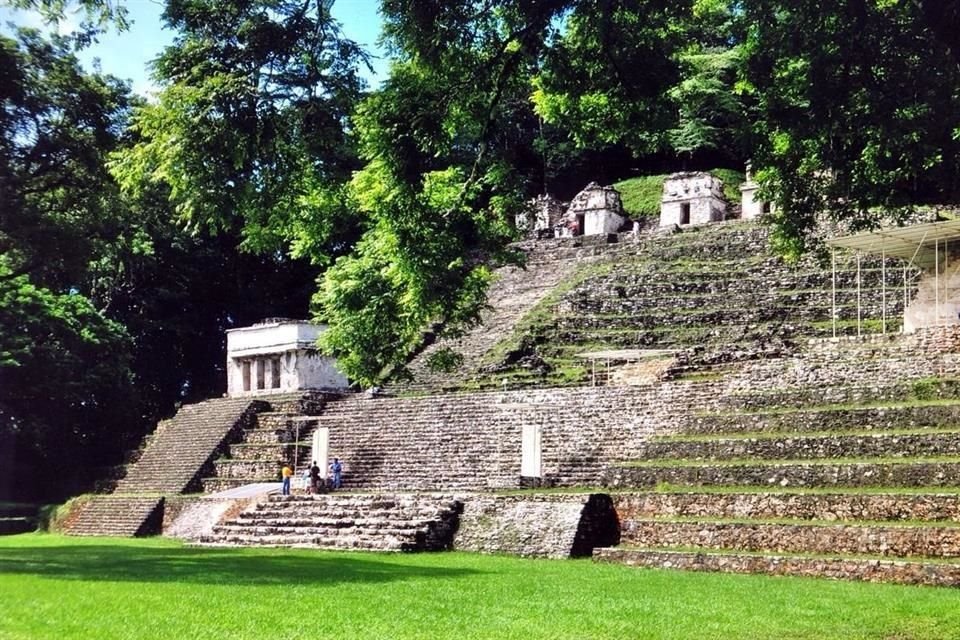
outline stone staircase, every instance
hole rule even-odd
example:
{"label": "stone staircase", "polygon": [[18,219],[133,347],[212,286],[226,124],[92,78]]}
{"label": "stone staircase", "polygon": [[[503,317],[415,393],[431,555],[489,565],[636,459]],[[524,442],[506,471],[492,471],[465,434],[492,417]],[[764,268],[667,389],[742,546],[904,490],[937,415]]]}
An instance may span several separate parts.
{"label": "stone staircase", "polygon": [[65,525],[65,530],[69,535],[86,536],[118,536],[127,537],[149,535],[160,533],[161,523],[161,509],[164,498],[156,496],[109,495],[92,497],[82,508],[74,511]]}
{"label": "stone staircase", "polygon": [[[127,536],[159,533],[163,502],[162,495],[174,495],[198,490],[208,484],[203,476],[217,470],[215,459],[224,452],[229,453],[229,446],[258,425],[258,413],[273,409],[282,416],[322,407],[323,395],[298,393],[250,398],[221,398],[184,406],[173,418],[161,422],[153,434],[148,437],[142,450],[126,468],[126,472],[117,483],[113,494],[92,496],[77,508],[64,528],[66,533],[74,535],[106,535]],[[285,454],[285,445],[274,446],[266,453],[259,453],[255,448],[247,448],[248,470],[269,466],[272,480],[286,459],[274,460],[271,456]],[[228,482],[233,486],[248,482],[238,471]]]}
{"label": "stone staircase", "polygon": [[640,566],[751,573],[805,575],[930,585],[960,585],[960,399],[906,400],[884,406],[873,405],[786,407],[768,403],[769,397],[745,403],[762,407],[749,411],[713,411],[694,417],[679,432],[651,437],[643,455],[634,462],[609,468],[604,483],[626,493],[614,498],[621,521],[621,546],[596,550],[594,559]]}
{"label": "stone staircase", "polygon": [[333,494],[317,495],[272,496],[242,512],[235,518],[215,526],[212,535],[202,537],[199,544],[211,546],[266,546],[387,551],[434,551],[450,549],[463,504],[453,496],[430,494]]}
{"label": "stone staircase", "polygon": [[226,490],[247,484],[266,482],[280,482],[280,469],[287,464],[298,473],[311,462],[311,435],[317,424],[317,416],[303,415],[298,411],[267,411],[259,413],[240,433],[236,441],[229,444],[222,449],[220,457],[214,460],[209,474],[202,479],[203,491],[208,493]]}
{"label": "stone staircase", "polygon": [[[595,243],[584,249],[581,243],[574,244],[570,241],[529,241],[519,246],[527,255],[525,268],[505,267],[496,271],[496,280],[489,291],[488,308],[482,315],[482,325],[458,338],[443,338],[427,346],[409,363],[408,369],[413,377],[412,381],[390,385],[390,390],[398,392],[422,392],[457,388],[477,373],[484,363],[483,358],[497,342],[513,331],[517,323],[561,283],[573,273],[579,262],[593,260],[607,252],[606,245]],[[463,361],[451,371],[433,371],[428,364],[432,355],[444,349],[452,349],[463,357]],[[616,243],[614,249],[623,249],[622,245]]]}
{"label": "stone staircase", "polygon": [[201,471],[221,445],[229,438],[231,433],[253,418],[257,411],[266,409],[269,405],[263,401],[246,398],[226,398],[210,400],[182,407],[174,417],[160,423],[137,462],[129,466],[126,476],[118,482],[115,493],[122,494],[151,492],[173,494],[182,493],[197,486]]}

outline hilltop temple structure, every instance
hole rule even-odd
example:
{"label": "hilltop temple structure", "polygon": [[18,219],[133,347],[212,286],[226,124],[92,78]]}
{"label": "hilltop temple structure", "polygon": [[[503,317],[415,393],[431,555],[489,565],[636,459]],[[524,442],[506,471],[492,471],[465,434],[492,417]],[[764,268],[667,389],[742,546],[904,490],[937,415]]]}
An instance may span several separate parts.
{"label": "hilltop temple structure", "polygon": [[[613,186],[603,186],[592,181],[566,205],[549,194],[542,195],[530,202],[526,209],[517,214],[515,221],[516,228],[528,236],[558,238],[604,235],[631,230],[639,221],[632,223],[623,206],[620,194]],[[759,185],[753,180],[749,164],[746,168],[746,181],[740,185],[741,199],[739,208],[728,203],[724,194],[722,180],[707,172],[680,172],[669,175],[664,181],[662,192],[659,227],[677,226],[681,228],[719,222],[730,218],[755,219],[772,212],[774,204],[758,199]]]}

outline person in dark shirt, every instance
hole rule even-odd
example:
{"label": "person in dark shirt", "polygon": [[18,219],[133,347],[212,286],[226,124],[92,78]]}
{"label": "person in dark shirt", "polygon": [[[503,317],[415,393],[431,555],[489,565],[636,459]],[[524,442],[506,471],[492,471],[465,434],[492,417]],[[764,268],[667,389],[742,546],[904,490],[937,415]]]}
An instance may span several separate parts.
{"label": "person in dark shirt", "polygon": [[320,480],[320,470],[318,466],[316,461],[313,461],[312,465],[310,469],[310,492],[315,494],[319,492]]}

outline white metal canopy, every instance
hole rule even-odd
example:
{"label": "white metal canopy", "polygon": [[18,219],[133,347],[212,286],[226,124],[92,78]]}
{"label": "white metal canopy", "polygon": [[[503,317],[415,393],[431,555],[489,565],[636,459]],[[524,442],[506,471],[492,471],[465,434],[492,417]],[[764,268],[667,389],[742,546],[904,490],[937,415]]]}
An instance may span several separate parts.
{"label": "white metal canopy", "polygon": [[949,241],[960,240],[960,219],[957,219],[882,230],[829,239],[825,242],[830,247],[850,249],[865,253],[901,258],[912,264],[923,267],[932,267],[937,259],[938,247]]}
{"label": "white metal canopy", "polygon": [[[857,255],[857,334],[861,334],[861,308],[860,293],[861,287],[860,256],[864,253],[879,255],[883,258],[881,265],[882,271],[881,282],[883,301],[882,306],[883,312],[882,325],[886,334],[886,258],[891,257],[903,259],[903,306],[905,313],[908,305],[907,272],[909,267],[916,267],[934,274],[934,282],[936,317],[940,317],[941,292],[940,279],[941,267],[946,273],[950,257],[950,242],[960,240],[960,219],[921,224],[882,230],[829,239],[825,243],[833,249],[840,248],[854,250]],[[833,255],[833,333],[836,338],[837,324],[836,287],[836,259]]]}
{"label": "white metal canopy", "polygon": [[653,358],[676,355],[677,350],[673,349],[621,349],[617,350],[607,350],[577,353],[575,357],[590,360],[616,360],[637,361],[650,358]]}

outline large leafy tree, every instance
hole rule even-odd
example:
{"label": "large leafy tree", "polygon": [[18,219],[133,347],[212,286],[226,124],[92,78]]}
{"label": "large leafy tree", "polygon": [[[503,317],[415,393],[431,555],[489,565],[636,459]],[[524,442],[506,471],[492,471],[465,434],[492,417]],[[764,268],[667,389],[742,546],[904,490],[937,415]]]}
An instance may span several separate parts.
{"label": "large leafy tree", "polygon": [[527,101],[528,79],[556,19],[566,7],[565,2],[387,2],[383,3],[386,39],[397,59],[383,88],[362,105],[355,120],[365,167],[353,177],[349,187],[350,202],[364,214],[368,227],[354,254],[340,259],[326,274],[317,301],[319,317],[332,323],[322,342],[353,377],[368,384],[389,373],[402,376],[404,361],[420,343],[422,330],[433,325],[441,334],[454,335],[477,322],[491,275],[490,266],[509,258],[503,249],[509,236],[508,215],[518,207],[532,173],[514,172],[519,157],[532,152],[534,119]]}
{"label": "large leafy tree", "polygon": [[953,4],[908,0],[885,2],[847,0],[826,5],[811,0],[787,3],[770,0],[744,2],[744,20],[749,30],[746,45],[747,76],[759,109],[755,123],[759,140],[754,156],[760,178],[779,206],[774,222],[780,249],[795,255],[807,248],[807,234],[821,212],[854,228],[873,227],[883,214],[907,212],[917,202],[955,201],[958,194],[958,156],[960,141],[960,68],[957,64],[955,34],[929,27],[932,20],[949,24]]}
{"label": "large leafy tree", "polygon": [[365,60],[360,48],[341,34],[325,0],[169,0],[164,15],[166,23],[179,34],[155,63],[154,76],[162,87],[158,103],[138,109],[133,121],[138,144],[117,156],[113,171],[130,195],[138,196],[155,184],[164,186],[178,215],[192,228],[217,232],[241,230],[246,250],[278,251],[294,245],[294,252],[321,261],[348,243],[356,228],[349,211],[338,206],[340,185],[357,165],[347,134],[347,122],[362,88],[356,70]]}
{"label": "large leafy tree", "polygon": [[[110,253],[119,239],[137,244],[136,230],[129,225],[104,165],[106,154],[115,146],[129,107],[127,87],[113,79],[83,72],[70,52],[72,43],[66,39],[43,40],[35,31],[23,30],[16,39],[0,37],[0,255],[0,441],[0,450],[20,463],[39,468],[56,465],[60,470],[59,480],[67,485],[82,466],[104,461],[98,455],[112,439],[122,440],[131,422],[121,398],[129,391],[129,337],[122,325],[109,319],[90,297],[94,277],[90,265],[96,258]],[[2,472],[13,474],[17,468],[7,459]],[[68,463],[62,452],[71,451]]]}

